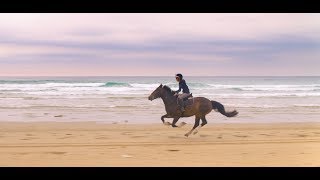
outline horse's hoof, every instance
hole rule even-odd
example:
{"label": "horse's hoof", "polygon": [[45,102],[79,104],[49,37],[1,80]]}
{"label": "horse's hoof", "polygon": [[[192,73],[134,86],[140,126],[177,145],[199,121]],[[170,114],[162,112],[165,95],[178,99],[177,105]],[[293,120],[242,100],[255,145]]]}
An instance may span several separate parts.
{"label": "horse's hoof", "polygon": [[190,136],[188,135],[190,134],[185,134],[186,137]]}
{"label": "horse's hoof", "polygon": [[177,128],[175,127],[179,127],[176,125],[172,125],[172,127]]}
{"label": "horse's hoof", "polygon": [[193,134],[194,135],[198,133],[198,131],[194,131]]}

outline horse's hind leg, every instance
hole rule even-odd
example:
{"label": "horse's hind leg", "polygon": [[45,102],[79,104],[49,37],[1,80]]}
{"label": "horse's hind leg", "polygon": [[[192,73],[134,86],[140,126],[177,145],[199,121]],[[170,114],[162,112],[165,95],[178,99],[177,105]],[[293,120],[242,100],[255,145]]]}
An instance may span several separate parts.
{"label": "horse's hind leg", "polygon": [[201,126],[198,127],[193,133],[194,135],[198,133],[201,127],[202,127],[207,124],[207,121],[204,115],[202,118],[201,116],[201,120],[202,120]]}
{"label": "horse's hind leg", "polygon": [[192,129],[187,133],[184,135],[187,137],[192,133],[195,128],[199,126],[200,122],[200,117],[197,117],[196,115],[195,123]]}

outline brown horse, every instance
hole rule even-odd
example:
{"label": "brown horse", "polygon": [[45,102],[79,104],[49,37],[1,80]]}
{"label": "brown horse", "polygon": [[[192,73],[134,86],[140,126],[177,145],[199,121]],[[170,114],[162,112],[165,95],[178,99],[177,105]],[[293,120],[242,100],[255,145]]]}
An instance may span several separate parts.
{"label": "brown horse", "polygon": [[[193,134],[196,134],[202,126],[203,127],[207,122],[205,116],[212,111],[212,109],[219,112],[227,117],[234,117],[239,113],[235,110],[230,112],[226,112],[224,107],[221,103],[214,101],[210,101],[209,99],[202,97],[196,97],[185,101],[186,106],[184,112],[181,112],[179,107],[177,103],[177,96],[174,96],[175,92],[171,90],[168,86],[163,86],[162,83],[159,87],[154,90],[148,98],[151,101],[158,98],[162,99],[165,105],[165,109],[167,113],[161,117],[162,122],[167,125],[172,125],[172,127],[180,127],[176,125],[176,124],[180,117],[190,117],[195,115],[195,123],[193,127],[189,132],[184,135],[188,137],[199,125],[199,127]],[[173,122],[171,123],[164,121],[164,118],[173,118]],[[200,125],[200,118],[202,120],[201,127]]]}

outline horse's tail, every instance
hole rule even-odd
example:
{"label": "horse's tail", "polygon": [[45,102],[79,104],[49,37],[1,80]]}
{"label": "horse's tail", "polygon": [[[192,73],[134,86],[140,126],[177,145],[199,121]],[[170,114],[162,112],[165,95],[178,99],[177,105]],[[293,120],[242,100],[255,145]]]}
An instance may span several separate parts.
{"label": "horse's tail", "polygon": [[212,107],[214,110],[219,112],[227,117],[233,117],[237,115],[239,113],[235,110],[234,110],[230,112],[226,112],[224,106],[220,103],[215,101],[211,101],[212,105]]}

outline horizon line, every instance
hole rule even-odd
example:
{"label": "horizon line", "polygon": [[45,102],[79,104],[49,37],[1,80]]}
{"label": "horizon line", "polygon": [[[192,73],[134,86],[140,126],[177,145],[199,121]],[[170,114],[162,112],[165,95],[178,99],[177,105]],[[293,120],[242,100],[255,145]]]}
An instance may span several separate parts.
{"label": "horizon line", "polygon": [[[172,77],[168,75],[127,75],[60,75],[56,76],[50,75],[46,76],[40,75],[30,75],[4,76],[0,75],[0,77]],[[320,77],[320,75],[184,75],[184,77]]]}

